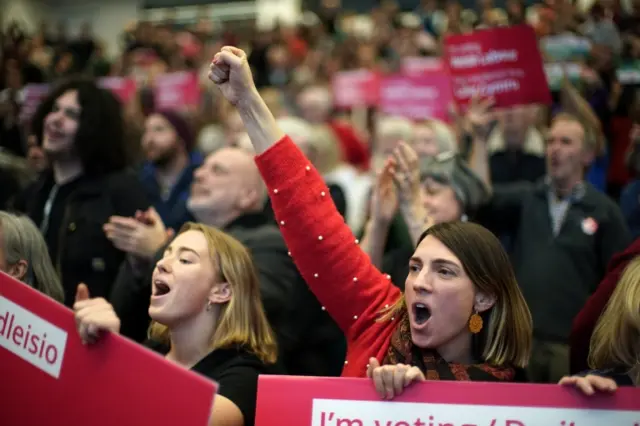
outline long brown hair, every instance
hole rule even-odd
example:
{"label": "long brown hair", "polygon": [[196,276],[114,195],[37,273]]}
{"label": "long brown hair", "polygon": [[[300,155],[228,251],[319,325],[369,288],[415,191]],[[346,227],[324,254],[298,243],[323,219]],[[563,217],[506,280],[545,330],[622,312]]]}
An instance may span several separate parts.
{"label": "long brown hair", "polygon": [[[220,312],[210,348],[212,350],[239,345],[245,346],[265,363],[275,363],[277,356],[277,346],[274,334],[267,320],[261,299],[258,279],[254,263],[248,250],[244,245],[231,236],[215,228],[196,223],[188,222],[180,229],[180,234],[192,230],[201,232],[207,241],[209,252],[220,279],[228,283],[232,288],[232,296],[230,301],[221,306]],[[149,338],[164,344],[169,344],[169,330],[166,326],[153,321],[149,330]]]}
{"label": "long brown hair", "polygon": [[[492,308],[481,314],[484,324],[482,331],[475,336],[474,349],[474,357],[494,366],[509,365],[522,368],[527,365],[530,355],[532,340],[532,320],[530,312],[518,285],[511,263],[500,242],[490,231],[479,225],[467,222],[451,222],[438,224],[429,228],[421,235],[418,244],[426,237],[431,235],[447,247],[460,261],[467,275],[478,290],[495,297],[496,301]],[[396,304],[383,311],[382,321],[396,315],[407,307],[403,296]]]}

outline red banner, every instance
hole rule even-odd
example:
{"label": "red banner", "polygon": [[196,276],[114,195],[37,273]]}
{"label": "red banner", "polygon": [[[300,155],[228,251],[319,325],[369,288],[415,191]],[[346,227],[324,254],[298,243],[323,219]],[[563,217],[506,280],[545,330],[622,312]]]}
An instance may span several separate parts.
{"label": "red banner", "polygon": [[110,90],[120,99],[122,103],[127,104],[135,97],[137,89],[137,83],[134,78],[122,77],[106,77],[98,79],[97,83],[101,87]]}
{"label": "red banner", "polygon": [[158,109],[180,109],[186,107],[199,105],[200,99],[200,91],[198,75],[193,72],[177,72],[175,73],[165,74],[157,76],[155,80],[155,107]]}
{"label": "red banner", "polygon": [[80,342],[72,311],[20,282],[0,272],[0,378],[0,425],[124,426],[157,425],[173,426],[177,425],[202,426],[207,425],[217,385],[194,373],[168,362],[158,355],[118,335],[106,334],[94,345],[85,346]]}
{"label": "red banner", "polygon": [[534,30],[526,25],[476,31],[469,34],[448,36],[445,41],[445,62],[451,76],[454,99],[460,104],[465,104],[475,95],[482,97],[494,97],[497,107],[506,107],[522,104],[551,104],[551,98]]}
{"label": "red banner", "polygon": [[256,421],[255,426],[271,426],[275,424],[291,426],[611,426],[640,426],[640,388],[621,388],[613,395],[584,396],[576,390],[555,385],[542,385],[472,382],[431,382],[417,383],[406,389],[403,395],[391,401],[384,401],[375,393],[371,380],[364,379],[261,376],[259,383]]}

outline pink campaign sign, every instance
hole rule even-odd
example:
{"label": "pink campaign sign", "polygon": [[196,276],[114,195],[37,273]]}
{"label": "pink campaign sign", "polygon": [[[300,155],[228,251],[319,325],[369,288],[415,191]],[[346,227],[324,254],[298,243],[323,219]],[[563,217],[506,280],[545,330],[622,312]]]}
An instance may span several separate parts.
{"label": "pink campaign sign", "polygon": [[407,57],[402,60],[400,70],[403,75],[421,75],[426,72],[440,71],[445,70],[444,62],[438,57]]}
{"label": "pink campaign sign", "polygon": [[32,117],[40,103],[45,99],[50,89],[50,85],[46,84],[29,84],[24,87],[21,92],[21,100],[20,121],[27,121]]}
{"label": "pink campaign sign", "polygon": [[433,381],[413,384],[401,396],[391,401],[381,401],[369,379],[261,376],[259,380],[256,419],[255,426],[285,425],[290,426],[640,426],[640,388],[621,388],[613,395],[584,396],[576,390],[555,385],[541,385],[501,383]]}
{"label": "pink campaign sign", "polygon": [[98,85],[103,88],[112,91],[120,99],[122,103],[126,104],[130,102],[136,94],[137,86],[135,79],[131,78],[117,77],[106,77],[98,80]]}
{"label": "pink campaign sign", "polygon": [[379,96],[379,77],[377,73],[367,70],[354,70],[352,71],[344,71],[336,73],[333,78],[332,84],[332,88],[334,100],[334,105],[339,108],[347,108],[365,106],[373,106],[377,105]]}
{"label": "pink campaign sign", "polygon": [[474,95],[481,97],[493,97],[496,102],[495,107],[506,107],[525,104],[551,104],[551,98],[534,30],[526,25],[475,31],[469,34],[448,36],[445,40],[445,62],[451,78],[454,97],[459,105],[467,104]]}
{"label": "pink campaign sign", "polygon": [[155,104],[157,109],[181,109],[187,107],[200,105],[200,91],[198,75],[192,72],[178,72],[157,76],[154,83],[155,89]]}
{"label": "pink campaign sign", "polygon": [[450,80],[445,71],[425,72],[420,75],[396,75],[383,78],[380,84],[380,110],[387,114],[401,116],[417,120],[435,118],[444,121],[448,120],[448,107],[452,99]]}
{"label": "pink campaign sign", "polygon": [[157,354],[123,337],[108,332],[94,345],[83,345],[76,330],[73,312],[67,308],[24,284],[0,272],[0,410],[0,425],[101,426],[139,426],[143,425],[166,426],[205,426],[209,419],[217,384],[201,376],[167,361]]}

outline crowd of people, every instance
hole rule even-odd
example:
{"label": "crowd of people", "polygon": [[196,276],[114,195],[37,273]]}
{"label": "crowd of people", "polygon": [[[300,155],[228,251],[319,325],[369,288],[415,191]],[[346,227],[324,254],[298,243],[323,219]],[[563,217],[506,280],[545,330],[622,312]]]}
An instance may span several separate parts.
{"label": "crowd of people", "polygon": [[[392,399],[415,381],[440,380],[558,383],[576,387],[588,395],[640,384],[640,191],[637,179],[640,137],[634,84],[621,80],[619,70],[638,56],[640,12],[603,0],[584,10],[566,0],[549,1],[529,7],[511,0],[503,10],[484,0],[471,12],[455,1],[425,0],[414,12],[401,11],[389,0],[366,16],[342,12],[338,2],[325,2],[319,11],[303,13],[300,23],[254,34],[248,39],[203,21],[190,26],[139,22],[125,29],[121,54],[111,59],[87,26],[72,40],[62,24],[55,35],[44,25],[38,34],[28,35],[15,26],[3,35],[0,105],[0,270],[74,310],[81,339],[90,344],[106,331],[116,332],[164,355],[166,359],[219,382],[210,424],[253,425],[259,374],[369,377],[382,398]],[[564,76],[551,106],[529,105],[495,109],[491,99],[474,99],[465,111],[452,110],[450,122],[385,115],[373,108],[335,109],[330,82],[337,72],[359,68],[392,73],[405,58],[440,55],[443,37],[505,25],[532,24],[543,45],[547,37],[571,35],[589,41],[579,76]],[[188,70],[200,74],[201,103],[178,109],[155,108],[153,87],[159,74]],[[139,82],[134,99],[126,103],[94,80],[104,76],[132,76]],[[24,119],[22,91],[27,84],[50,82],[53,86],[35,112]]]}

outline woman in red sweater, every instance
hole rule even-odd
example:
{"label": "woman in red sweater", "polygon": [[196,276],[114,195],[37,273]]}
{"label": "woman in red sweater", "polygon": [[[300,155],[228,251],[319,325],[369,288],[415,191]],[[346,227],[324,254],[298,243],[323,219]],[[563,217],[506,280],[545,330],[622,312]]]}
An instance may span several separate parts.
{"label": "woman in red sweater", "polygon": [[373,377],[377,389],[385,398],[392,398],[413,381],[426,379],[447,380],[510,381],[516,379],[516,370],[525,366],[529,357],[532,330],[530,313],[516,282],[509,260],[497,239],[486,229],[470,223],[450,223],[433,226],[424,233],[412,258],[404,295],[381,273],[373,266],[333,204],[322,178],[300,151],[278,128],[273,117],[255,89],[245,53],[235,47],[225,47],[213,59],[209,76],[218,86],[223,94],[238,110],[258,155],[256,161],[269,191],[274,212],[293,259],[313,292],[345,333],[349,345],[343,376]]}

